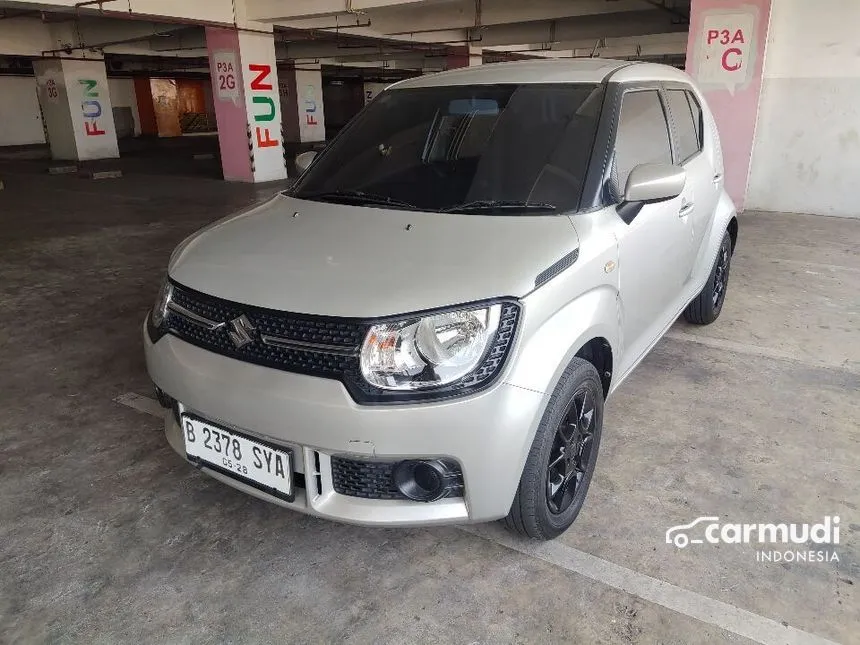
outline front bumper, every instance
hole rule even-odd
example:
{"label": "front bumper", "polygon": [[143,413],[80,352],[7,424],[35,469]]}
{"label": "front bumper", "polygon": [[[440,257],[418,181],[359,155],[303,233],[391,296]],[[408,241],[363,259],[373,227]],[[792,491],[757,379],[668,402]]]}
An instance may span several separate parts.
{"label": "front bumper", "polygon": [[[502,382],[474,396],[429,403],[376,406],[357,405],[339,381],[286,372],[247,363],[206,351],[168,334],[153,344],[143,329],[147,368],[154,383],[188,410],[231,429],[291,448],[295,456],[294,470],[305,475],[306,489],[297,488],[294,502],[286,502],[214,470],[201,469],[230,486],[283,506],[314,515],[359,524],[397,526],[495,520],[508,514],[533,437],[545,405],[545,395]],[[386,459],[445,457],[458,461],[462,469],[466,496],[431,502],[366,499],[339,494],[332,487],[330,460],[333,455]],[[171,413],[166,414],[166,434],[171,446],[185,458],[182,432]]]}

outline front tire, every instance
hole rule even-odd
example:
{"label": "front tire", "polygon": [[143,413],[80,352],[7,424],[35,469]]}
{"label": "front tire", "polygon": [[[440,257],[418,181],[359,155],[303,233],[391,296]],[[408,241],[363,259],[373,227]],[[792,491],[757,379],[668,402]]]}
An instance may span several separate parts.
{"label": "front tire", "polygon": [[549,402],[529,453],[512,506],[504,522],[509,529],[527,537],[542,540],[553,539],[568,529],[577,517],[583,505],[595,467],[601,437],[603,414],[603,388],[598,372],[590,362],[576,357],[565,371]]}
{"label": "front tire", "polygon": [[724,234],[716,259],[706,285],[696,298],[688,305],[684,312],[684,317],[689,323],[704,325],[714,322],[719,316],[724,302],[727,289],[732,253],[732,242],[728,230]]}

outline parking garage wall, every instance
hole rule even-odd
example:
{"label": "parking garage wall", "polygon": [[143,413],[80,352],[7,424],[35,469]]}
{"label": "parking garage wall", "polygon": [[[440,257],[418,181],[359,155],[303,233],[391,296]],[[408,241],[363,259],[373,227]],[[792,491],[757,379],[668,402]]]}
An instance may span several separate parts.
{"label": "parking garage wall", "polygon": [[857,27],[860,23],[860,3],[843,0],[777,0],[773,4],[763,77],[762,96],[748,188],[748,208],[764,210],[860,217],[856,188],[860,170],[860,46],[857,39]]}
{"label": "parking garage wall", "polygon": [[141,132],[141,124],[134,84],[134,78],[108,78],[108,85],[118,137],[123,138],[127,136],[139,136]]}
{"label": "parking garage wall", "polygon": [[0,146],[7,146],[45,143],[45,135],[36,91],[37,87],[34,76],[0,76]]}

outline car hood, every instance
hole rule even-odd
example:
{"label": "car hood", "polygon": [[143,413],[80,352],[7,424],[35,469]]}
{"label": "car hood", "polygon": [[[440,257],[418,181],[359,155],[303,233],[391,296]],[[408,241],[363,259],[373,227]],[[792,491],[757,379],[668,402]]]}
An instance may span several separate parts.
{"label": "car hood", "polygon": [[214,223],[185,241],[174,253],[168,272],[173,280],[198,291],[237,302],[292,312],[349,317],[371,317],[405,313],[502,296],[523,296],[535,288],[535,276],[578,247],[578,238],[569,217],[554,215],[489,216],[393,210],[300,200],[281,195],[250,210]]}

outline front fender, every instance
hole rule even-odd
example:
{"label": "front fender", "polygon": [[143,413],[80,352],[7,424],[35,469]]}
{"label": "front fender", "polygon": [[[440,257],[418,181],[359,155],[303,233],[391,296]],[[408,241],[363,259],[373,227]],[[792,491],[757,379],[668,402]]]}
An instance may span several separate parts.
{"label": "front fender", "polygon": [[564,280],[558,280],[556,284],[548,285],[523,299],[524,311],[521,341],[511,371],[504,380],[512,385],[543,393],[551,393],[554,389],[564,371],[581,347],[590,340],[597,337],[604,338],[610,345],[616,365],[619,353],[617,291],[613,286],[605,284],[584,293],[558,309],[551,308],[550,303],[558,302],[555,290],[565,288]]}

